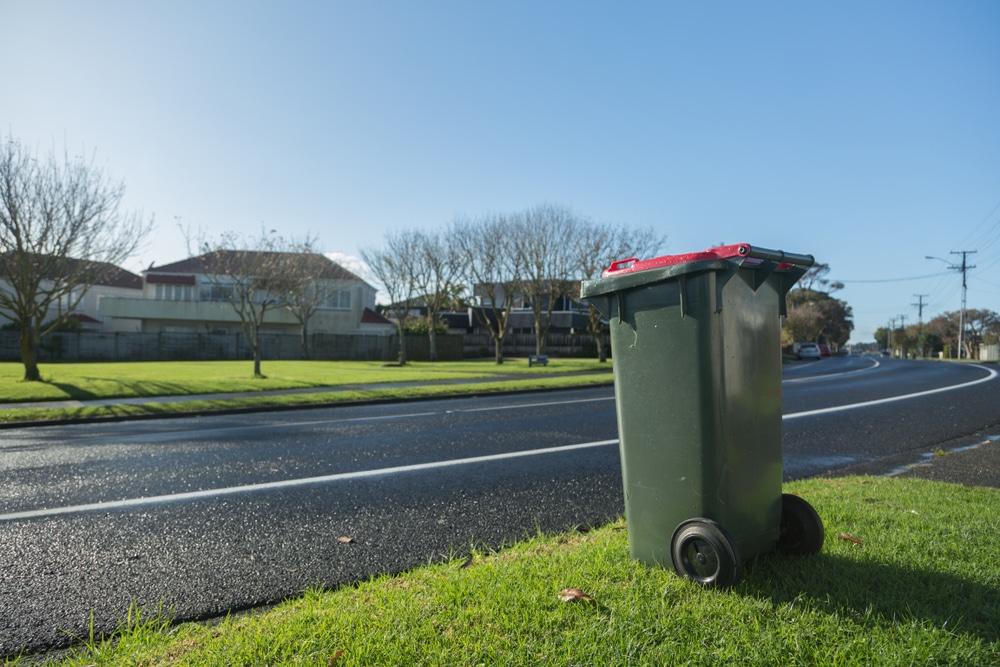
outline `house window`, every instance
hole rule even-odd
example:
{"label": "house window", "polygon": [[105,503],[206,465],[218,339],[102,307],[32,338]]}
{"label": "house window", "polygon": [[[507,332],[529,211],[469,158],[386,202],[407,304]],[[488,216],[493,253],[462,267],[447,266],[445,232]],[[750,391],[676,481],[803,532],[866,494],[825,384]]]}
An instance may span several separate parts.
{"label": "house window", "polygon": [[350,310],[352,306],[352,294],[351,290],[331,290],[325,304],[327,308],[342,310]]}
{"label": "house window", "polygon": [[155,289],[155,299],[162,300],[188,301],[193,299],[193,287],[189,285],[156,284]]}
{"label": "house window", "polygon": [[204,301],[228,301],[232,298],[233,292],[233,288],[232,284],[219,284],[205,283],[200,286],[199,300]]}

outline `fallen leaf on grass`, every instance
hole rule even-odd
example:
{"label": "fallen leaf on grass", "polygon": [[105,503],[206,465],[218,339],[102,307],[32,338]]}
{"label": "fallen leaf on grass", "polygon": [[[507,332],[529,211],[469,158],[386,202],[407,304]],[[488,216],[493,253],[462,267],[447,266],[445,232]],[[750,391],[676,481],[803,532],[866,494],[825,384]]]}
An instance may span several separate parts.
{"label": "fallen leaf on grass", "polygon": [[329,661],[328,665],[331,667],[335,664],[345,651],[342,649],[340,650],[336,651]]}
{"label": "fallen leaf on grass", "polygon": [[469,557],[464,563],[459,566],[459,569],[463,569],[471,567],[473,564],[473,558]]}
{"label": "fallen leaf on grass", "polygon": [[838,534],[838,538],[843,540],[852,542],[859,545],[863,545],[864,543],[862,540],[858,538],[845,533]]}
{"label": "fallen leaf on grass", "polygon": [[594,598],[580,589],[575,587],[568,587],[559,592],[559,597],[561,601],[566,602],[584,601],[587,602],[596,602],[595,598]]}

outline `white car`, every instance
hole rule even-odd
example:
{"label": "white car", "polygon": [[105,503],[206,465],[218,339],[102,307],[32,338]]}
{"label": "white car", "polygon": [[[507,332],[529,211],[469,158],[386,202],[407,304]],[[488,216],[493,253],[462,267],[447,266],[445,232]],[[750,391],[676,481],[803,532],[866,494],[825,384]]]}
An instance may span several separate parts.
{"label": "white car", "polygon": [[798,359],[805,359],[809,358],[814,359],[820,359],[822,355],[819,346],[815,343],[808,342],[800,344],[797,354]]}

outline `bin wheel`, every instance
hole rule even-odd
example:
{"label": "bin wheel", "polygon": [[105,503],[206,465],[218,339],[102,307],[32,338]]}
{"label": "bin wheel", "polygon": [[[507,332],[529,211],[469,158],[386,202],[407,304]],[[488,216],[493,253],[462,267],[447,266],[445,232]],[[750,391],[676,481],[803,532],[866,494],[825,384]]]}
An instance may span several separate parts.
{"label": "bin wheel", "polygon": [[797,496],[790,494],[782,494],[782,502],[780,532],[776,547],[779,552],[790,555],[814,555],[821,550],[824,540],[824,527],[821,519],[816,511],[808,502]]}
{"label": "bin wheel", "polygon": [[671,542],[671,554],[675,570],[680,576],[707,587],[730,588],[738,582],[742,573],[742,563],[735,542],[720,524],[709,519],[699,518],[683,522],[675,529]]}

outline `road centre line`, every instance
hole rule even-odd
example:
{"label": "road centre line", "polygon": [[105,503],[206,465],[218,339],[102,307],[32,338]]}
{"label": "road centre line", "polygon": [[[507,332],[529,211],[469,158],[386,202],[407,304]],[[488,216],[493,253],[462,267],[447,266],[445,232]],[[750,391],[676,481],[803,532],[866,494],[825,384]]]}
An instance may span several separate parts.
{"label": "road centre line", "polygon": [[993,380],[999,374],[995,370],[976,364],[972,364],[973,367],[978,368],[987,372],[987,376],[976,380],[960,384],[908,394],[862,402],[783,415],[783,420],[826,414],[877,405],[937,394],[969,387]]}
{"label": "road centre line", "polygon": [[25,511],[0,514],[0,522],[39,518],[96,511],[104,511],[190,500],[210,499],[256,491],[285,489],[314,484],[328,483],[450,467],[588,449],[618,444],[618,439],[559,446],[555,447],[423,463],[297,479],[263,483],[156,496]]}
{"label": "road centre line", "polygon": [[841,372],[797,378],[782,379],[782,383],[801,383],[830,378],[839,377],[868,372],[876,369],[881,366],[880,362],[876,360],[873,365],[868,367]]}
{"label": "road centre line", "polygon": [[[551,401],[543,401],[487,407],[448,409],[433,411],[412,412],[399,414],[375,415],[289,422],[285,421],[263,424],[252,424],[244,426],[230,426],[202,429],[191,429],[183,431],[169,431],[161,433],[151,433],[144,436],[150,439],[176,439],[180,436],[191,434],[203,435],[214,432],[231,432],[243,429],[257,431],[264,429],[285,429],[293,427],[304,427],[386,421],[394,421],[454,414],[510,410],[521,410],[526,408],[545,407],[603,401],[615,401],[613,396],[595,398]],[[105,437],[101,435],[92,437]]]}
{"label": "road centre line", "polygon": [[529,403],[523,403],[511,405],[482,407],[452,410],[446,410],[445,414],[483,412],[530,408],[537,407],[546,407],[556,405],[569,405],[594,402],[614,401],[614,396],[580,399],[553,401],[544,401]]}

